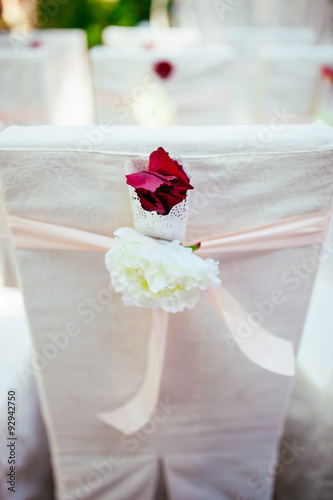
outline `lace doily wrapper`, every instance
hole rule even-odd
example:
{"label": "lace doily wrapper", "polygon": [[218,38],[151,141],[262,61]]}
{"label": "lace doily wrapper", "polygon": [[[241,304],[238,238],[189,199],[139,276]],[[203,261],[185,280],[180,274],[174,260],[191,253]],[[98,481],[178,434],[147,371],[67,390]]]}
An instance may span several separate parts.
{"label": "lace doily wrapper", "polygon": [[[184,201],[174,206],[167,215],[160,215],[156,212],[150,212],[143,209],[139,198],[134,188],[128,185],[129,190],[133,215],[135,230],[144,235],[149,237],[171,241],[176,240],[184,241],[185,239],[189,193]],[[126,160],[125,167],[125,171],[126,175],[139,172],[143,170],[148,170],[149,159]],[[175,156],[169,156],[180,163],[183,161]],[[185,171],[189,178],[189,175],[186,166],[182,165]]]}

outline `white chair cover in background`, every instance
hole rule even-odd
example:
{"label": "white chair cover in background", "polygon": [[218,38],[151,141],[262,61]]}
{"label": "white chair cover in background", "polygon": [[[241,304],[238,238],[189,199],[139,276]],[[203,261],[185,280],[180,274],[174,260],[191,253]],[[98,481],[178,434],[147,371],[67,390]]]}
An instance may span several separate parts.
{"label": "white chair cover in background", "polygon": [[50,86],[51,97],[51,116],[48,123],[55,125],[67,126],[72,125],[90,125],[94,123],[94,114],[91,77],[88,58],[86,34],[83,30],[73,29],[52,29],[35,31],[27,33],[11,35],[7,33],[0,33],[0,46],[11,47],[16,54],[20,54],[22,48],[27,47],[33,48],[39,46],[45,50],[46,57],[48,82]]}
{"label": "white chair cover in background", "polygon": [[175,49],[181,49],[200,45],[202,41],[202,36],[200,31],[194,28],[166,28],[160,27],[156,28],[141,26],[132,27],[110,26],[103,30],[102,38],[104,44],[116,48],[129,48],[164,49],[168,50]]}
{"label": "white chair cover in background", "polygon": [[[274,476],[269,464],[274,463],[284,423],[292,379],[267,372],[250,362],[228,339],[225,328],[204,296],[193,311],[171,315],[160,399],[162,403],[160,415],[136,435],[126,437],[97,419],[95,413],[110,410],[126,402],[139,387],[145,369],[150,310],[125,307],[117,294],[103,295],[109,286],[109,276],[105,269],[103,253],[78,251],[34,250],[16,250],[34,347],[39,355],[32,366],[37,372],[43,410],[51,443],[58,498],[64,500],[84,493],[92,500],[149,500],[153,498],[160,462],[163,466],[168,492],[172,500],[242,499],[269,500]],[[274,131],[269,142],[263,139],[263,127],[146,128],[142,127],[50,128],[9,128],[0,136],[1,174],[9,184],[5,194],[5,203],[9,214],[85,230],[111,236],[116,228],[133,225],[128,190],[123,176],[126,159],[148,155],[159,146],[182,157],[190,169],[195,190],[191,193],[187,233],[188,242],[259,226],[285,218],[329,208],[333,189],[332,153],[333,135],[331,127],[318,123],[312,126],[286,126]],[[297,350],[316,270],[294,288],[292,267],[313,258],[315,247],[306,247],[259,253],[248,253],[220,259],[223,283],[249,313],[259,310],[275,290],[282,290],[284,300],[265,316],[264,327],[276,335],[292,340]],[[70,337],[63,332],[74,329],[77,335]]]}
{"label": "white chair cover in background", "polygon": [[[198,125],[231,124],[236,118],[229,103],[237,101],[237,90],[234,85],[232,68],[235,60],[235,52],[230,47],[200,47],[177,51],[157,51],[141,49],[113,49],[103,46],[91,48],[90,54],[92,67],[97,118],[98,123],[108,120],[114,124],[167,125],[171,124],[186,125]],[[153,67],[160,62],[167,62],[173,68],[168,79],[159,78]]]}
{"label": "white chair cover in background", "polygon": [[47,76],[46,63],[46,55],[45,51],[41,49],[21,48],[17,51],[10,48],[0,48],[0,119],[6,127],[13,124],[24,125],[33,125],[50,123],[51,115],[51,95],[49,83]]}
{"label": "white chair cover in background", "polygon": [[285,111],[289,114],[288,123],[310,123],[321,111],[321,68],[325,65],[333,66],[333,45],[317,45],[319,46],[293,47],[267,47],[260,50],[258,60],[256,92],[254,101],[256,122],[267,123],[272,118],[273,110],[278,110],[281,114]]}
{"label": "white chair cover in background", "polygon": [[39,40],[49,53],[49,72],[51,81],[54,86],[53,90],[54,94],[52,124],[64,126],[85,125],[90,125],[94,123],[94,111],[91,76],[88,57],[86,33],[82,30],[74,29],[59,29],[55,30],[41,30],[32,35],[34,41]]}
{"label": "white chair cover in background", "polygon": [[174,0],[172,20],[173,25],[181,27],[197,27],[203,34],[204,40],[215,43],[219,41],[225,27],[244,26],[270,27],[287,26],[307,26],[314,29],[318,40],[332,39],[330,24],[332,13],[332,6],[330,0],[274,0],[248,0],[236,1],[210,0],[206,2],[199,0]]}
{"label": "white chair cover in background", "polygon": [[236,48],[242,56],[251,57],[256,56],[259,49],[266,45],[278,45],[289,46],[314,44],[316,40],[316,34],[311,28],[305,27],[297,27],[293,28],[287,27],[229,27],[223,31],[221,39],[223,42]]}
{"label": "white chair cover in background", "polygon": [[236,87],[238,90],[238,97],[237,102],[230,103],[236,110],[237,124],[254,123],[261,123],[255,114],[253,105],[256,89],[260,84],[260,78],[258,73],[257,60],[260,49],[270,44],[281,45],[286,47],[295,46],[307,46],[315,41],[315,34],[312,29],[305,27],[298,27],[294,28],[284,27],[231,27],[224,30],[221,34],[220,41],[233,47],[237,52],[237,62],[234,73]]}

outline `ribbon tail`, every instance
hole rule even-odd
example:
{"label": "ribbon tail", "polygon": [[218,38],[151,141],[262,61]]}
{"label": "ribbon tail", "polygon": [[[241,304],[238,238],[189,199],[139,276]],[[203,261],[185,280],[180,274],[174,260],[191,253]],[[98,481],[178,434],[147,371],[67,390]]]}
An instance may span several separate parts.
{"label": "ribbon tail", "polygon": [[160,390],[160,386],[163,367],[165,347],[168,324],[168,313],[160,309],[152,309],[152,324],[148,347],[146,372],[142,383],[137,393],[124,405],[112,411],[104,413],[97,413],[97,417],[105,423],[128,435],[136,432],[144,426],[152,417],[157,407]]}
{"label": "ribbon tail", "polygon": [[227,327],[239,348],[247,358],[257,365],[271,372],[286,376],[293,376],[295,373],[295,356],[292,342],[274,335],[267,331],[259,325],[249,324],[249,315],[229,292],[222,286],[219,288],[208,292],[208,299]]}

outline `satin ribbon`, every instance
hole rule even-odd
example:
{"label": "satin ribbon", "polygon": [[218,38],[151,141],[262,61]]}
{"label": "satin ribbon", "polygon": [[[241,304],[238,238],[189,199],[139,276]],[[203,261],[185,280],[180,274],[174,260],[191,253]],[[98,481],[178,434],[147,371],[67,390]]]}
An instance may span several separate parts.
{"label": "satin ribbon", "polygon": [[[212,254],[233,254],[237,252],[271,251],[285,248],[309,246],[323,243],[326,239],[331,213],[330,211],[320,211],[282,220],[271,224],[202,241],[197,253],[201,255]],[[209,291],[207,296],[217,313],[225,324],[236,343],[245,356],[255,364],[271,372],[286,376],[293,376],[295,371],[295,357],[292,342],[273,335],[259,325],[249,326],[247,313],[232,295],[221,285],[218,289]],[[132,434],[144,426],[154,414],[159,396],[162,373],[168,321],[168,314],[159,309],[153,309],[151,333],[148,345],[147,366],[143,381],[137,393],[127,403],[113,411],[96,414],[102,421],[126,434]],[[42,249],[106,251],[112,247],[114,239],[109,237],[71,228],[26,219],[14,216],[8,216],[16,248],[29,249]],[[248,325],[247,334],[240,334],[240,323]]]}
{"label": "satin ribbon", "polygon": [[31,121],[37,121],[41,123],[47,121],[48,117],[48,108],[46,104],[45,106],[35,107],[29,107],[13,109],[8,111],[0,111],[0,120],[5,124],[19,122],[19,123]]}

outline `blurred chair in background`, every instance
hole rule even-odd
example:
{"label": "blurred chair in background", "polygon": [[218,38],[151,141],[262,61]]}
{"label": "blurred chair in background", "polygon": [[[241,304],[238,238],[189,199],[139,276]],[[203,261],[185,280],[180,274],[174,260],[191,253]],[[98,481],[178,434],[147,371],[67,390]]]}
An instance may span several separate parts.
{"label": "blurred chair in background", "polygon": [[211,0],[207,2],[200,0],[174,0],[172,22],[175,26],[198,27],[203,33],[206,42],[215,43],[220,40],[226,27],[247,26],[258,26],[269,27],[288,26],[292,27],[301,26],[307,26],[313,28],[316,33],[317,40],[331,39],[331,26],[332,6],[330,0],[274,0],[243,0],[238,2],[223,0]]}
{"label": "blurred chair in background", "polygon": [[305,47],[313,43],[315,39],[315,34],[312,29],[305,27],[296,28],[282,27],[235,27],[231,28],[226,28],[221,39],[221,44],[227,44],[235,49],[237,56],[236,64],[234,70],[235,88],[238,88],[238,97],[237,101],[230,101],[230,105],[237,124],[250,123],[267,123],[261,119],[258,121],[255,111],[254,106],[256,91],[257,87],[261,85],[260,75],[257,64],[259,52],[261,49],[272,44],[284,47],[296,46]]}
{"label": "blurred chair in background", "polygon": [[44,49],[40,48],[33,49],[24,47],[17,50],[11,48],[3,48],[0,34],[0,118],[4,125],[8,126],[13,124],[28,125],[46,124],[51,123],[52,108],[52,104],[51,82],[47,73],[47,55]]}
{"label": "blurred chair in background", "polygon": [[113,48],[124,49],[135,49],[142,48],[158,50],[181,50],[187,48],[201,45],[202,41],[202,34],[197,28],[175,28],[161,27],[141,26],[133,27],[109,26],[103,30],[103,43]]}
{"label": "blurred chair in background", "polygon": [[259,50],[258,65],[256,72],[255,118],[258,123],[268,123],[272,117],[273,110],[277,110],[281,113],[287,113],[289,123],[308,123],[314,120],[320,114],[321,104],[322,66],[333,65],[333,45],[319,45],[315,46],[264,47]]}
{"label": "blurred chair in background", "polygon": [[[0,33],[0,47],[6,47],[19,57],[20,53],[28,59],[28,54],[35,54],[39,48],[44,50],[44,72],[49,93],[50,115],[47,120],[42,120],[38,123],[61,125],[88,125],[93,123],[94,116],[91,78],[88,58],[86,34],[81,30],[42,30],[37,31],[6,33]],[[17,79],[8,84],[7,94],[11,93],[13,101],[15,100],[25,82]],[[39,83],[37,75],[35,80]]]}
{"label": "blurred chair in background", "polygon": [[289,27],[227,27],[223,32],[221,38],[221,42],[231,45],[238,50],[242,58],[246,59],[250,58],[252,60],[256,57],[259,49],[266,45],[299,46],[314,44],[316,40],[316,35],[313,29],[306,27],[297,27],[293,28]]}
{"label": "blurred chair in background", "polygon": [[101,46],[92,48],[90,53],[93,75],[96,108],[98,124],[106,119],[115,124],[164,125],[198,125],[229,124],[233,122],[232,109],[229,103],[237,99],[236,90],[233,84],[233,68],[235,57],[233,49],[226,47],[203,47],[174,51],[159,51],[140,49],[135,50],[115,49]]}

